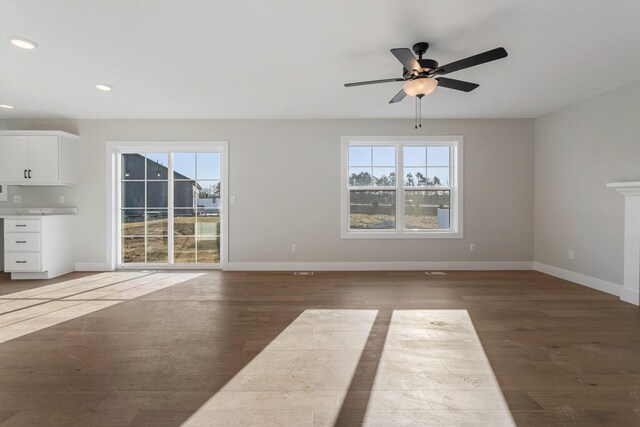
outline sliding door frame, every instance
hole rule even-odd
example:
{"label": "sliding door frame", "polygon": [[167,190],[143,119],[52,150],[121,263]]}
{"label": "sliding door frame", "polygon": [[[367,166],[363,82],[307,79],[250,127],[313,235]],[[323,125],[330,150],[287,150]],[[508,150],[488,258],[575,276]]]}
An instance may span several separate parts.
{"label": "sliding door frame", "polygon": [[[107,270],[128,269],[226,269],[228,264],[228,168],[228,141],[107,141],[107,189],[106,193],[107,219],[106,236]],[[220,262],[213,264],[154,264],[138,263],[122,264],[119,257],[120,193],[120,172],[121,154],[136,153],[168,153],[215,152],[221,154],[220,223]],[[170,229],[168,238],[173,239],[173,234]],[[174,188],[168,188],[171,193]],[[173,220],[169,220],[170,225]]]}

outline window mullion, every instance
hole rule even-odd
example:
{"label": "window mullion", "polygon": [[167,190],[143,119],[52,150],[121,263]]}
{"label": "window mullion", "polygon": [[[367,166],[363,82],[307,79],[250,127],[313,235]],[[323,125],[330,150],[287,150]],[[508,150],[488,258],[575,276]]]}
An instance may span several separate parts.
{"label": "window mullion", "polygon": [[371,191],[391,191],[396,190],[396,186],[390,187],[392,186],[347,186],[348,190],[352,190]]}
{"label": "window mullion", "polygon": [[144,157],[144,175],[143,179],[144,185],[144,243],[145,265],[147,262],[148,234],[148,198],[147,189],[148,185],[147,180],[147,153],[143,153]]}
{"label": "window mullion", "polygon": [[168,189],[168,207],[167,212],[168,220],[167,227],[168,261],[169,264],[174,264],[174,244],[173,240],[174,232],[174,183],[173,160],[173,152],[168,152],[168,179],[167,183]]}
{"label": "window mullion", "polygon": [[453,161],[456,155],[455,150],[457,150],[457,146],[453,146],[449,145],[449,195],[450,199],[449,229],[452,230],[458,231],[458,206],[457,189],[459,184],[458,181],[458,163]]}
{"label": "window mullion", "polygon": [[117,182],[116,195],[117,217],[117,232],[118,240],[116,244],[116,254],[118,267],[123,264],[122,259],[123,234],[122,231],[122,214],[123,210],[122,201],[122,153],[119,149],[116,152],[116,176]]}
{"label": "window mullion", "polygon": [[198,179],[199,175],[198,166],[198,153],[195,153],[195,173],[194,177],[195,183],[193,199],[193,205],[195,218],[194,219],[194,232],[193,237],[194,241],[195,261],[196,265],[198,262],[198,245],[197,240],[198,242],[197,235],[199,218],[198,217],[198,206],[197,202],[198,192]]}
{"label": "window mullion", "polygon": [[402,144],[396,144],[396,231],[401,232],[404,228],[404,191],[403,186],[404,182],[403,171],[403,166],[404,162]]}

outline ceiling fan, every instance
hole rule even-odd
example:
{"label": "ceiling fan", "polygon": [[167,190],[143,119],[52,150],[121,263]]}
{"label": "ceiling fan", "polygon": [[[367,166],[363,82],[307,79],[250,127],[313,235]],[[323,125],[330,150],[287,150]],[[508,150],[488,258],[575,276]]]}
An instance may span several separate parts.
{"label": "ceiling fan", "polygon": [[[506,57],[509,53],[501,47],[441,66],[434,59],[422,59],[429,47],[427,42],[420,42],[413,45],[413,51],[418,57],[417,59],[409,48],[399,48],[391,49],[391,53],[396,57],[403,66],[402,77],[378,80],[347,83],[344,87],[350,87],[392,82],[404,82],[403,87],[388,103],[396,103],[401,101],[408,95],[414,97],[418,100],[434,91],[437,86],[468,92],[477,88],[479,84],[444,77],[440,76]],[[416,103],[416,110],[418,109],[418,103]],[[416,111],[416,119],[419,115]]]}

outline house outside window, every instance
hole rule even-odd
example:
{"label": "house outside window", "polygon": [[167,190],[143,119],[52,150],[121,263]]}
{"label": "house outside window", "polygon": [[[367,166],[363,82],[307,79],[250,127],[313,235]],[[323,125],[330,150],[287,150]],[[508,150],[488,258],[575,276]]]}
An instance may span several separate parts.
{"label": "house outside window", "polygon": [[345,238],[462,238],[463,211],[462,194],[462,168],[463,136],[385,137],[348,137],[342,137],[342,173],[341,186],[342,226],[341,235]]}

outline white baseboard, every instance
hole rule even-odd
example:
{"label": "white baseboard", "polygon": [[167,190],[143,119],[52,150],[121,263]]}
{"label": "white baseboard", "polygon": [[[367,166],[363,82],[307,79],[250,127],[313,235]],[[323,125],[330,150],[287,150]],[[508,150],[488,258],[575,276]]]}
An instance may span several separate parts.
{"label": "white baseboard", "polygon": [[533,266],[534,270],[547,274],[582,285],[617,296],[621,296],[622,286],[618,284],[601,279],[549,265],[537,262],[533,262]]}
{"label": "white baseboard", "polygon": [[633,290],[622,288],[620,294],[620,298],[621,300],[632,304],[638,306],[640,305],[640,293]]}
{"label": "white baseboard", "polygon": [[[638,305],[640,301],[640,293],[626,289],[618,284],[557,267],[537,262],[523,261],[464,261],[462,262],[229,262],[223,270],[230,271],[396,271],[465,270],[534,270],[582,285],[617,296],[623,301],[633,304]],[[112,271],[107,263],[75,263],[75,271]]]}
{"label": "white baseboard", "polygon": [[112,270],[108,265],[107,263],[76,263],[75,266],[75,271],[82,271],[95,272],[110,271]]}
{"label": "white baseboard", "polygon": [[525,270],[532,270],[532,261],[486,261],[477,262],[470,262],[228,262],[226,270],[231,271],[381,271],[404,270]]}

